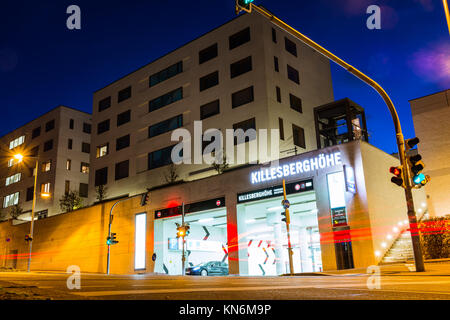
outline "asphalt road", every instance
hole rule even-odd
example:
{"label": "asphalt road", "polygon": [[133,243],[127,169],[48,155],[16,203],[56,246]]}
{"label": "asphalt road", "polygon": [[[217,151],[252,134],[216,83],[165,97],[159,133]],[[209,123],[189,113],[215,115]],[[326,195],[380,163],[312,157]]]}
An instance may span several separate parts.
{"label": "asphalt road", "polygon": [[370,289],[367,284],[369,276],[362,274],[323,276],[267,277],[239,277],[235,276],[221,277],[133,275],[128,276],[81,274],[80,281],[80,289],[69,290],[67,286],[68,274],[60,273],[38,273],[8,272],[0,274],[0,282],[9,283],[22,289],[33,288],[41,290],[54,299],[91,299],[138,300],[152,299],[159,300],[306,300],[411,300],[450,300],[450,276],[412,275],[384,275],[380,277],[380,288]]}

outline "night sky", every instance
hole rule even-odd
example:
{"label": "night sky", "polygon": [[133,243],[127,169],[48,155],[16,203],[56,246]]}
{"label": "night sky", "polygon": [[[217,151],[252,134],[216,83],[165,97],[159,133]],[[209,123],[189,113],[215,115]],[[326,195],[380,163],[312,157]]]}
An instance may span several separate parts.
{"label": "night sky", "polygon": [[[234,0],[153,1],[149,0],[107,1],[92,0],[44,1],[2,0],[0,7],[0,105],[2,111],[0,137],[59,105],[65,105],[92,113],[92,96],[93,92],[220,25],[234,18]],[[282,1],[256,0],[256,4],[263,5],[283,20],[370,76],[382,85],[391,97],[399,112],[406,139],[414,135],[409,100],[450,88],[450,41],[441,0],[344,0]],[[389,153],[396,151],[393,123],[386,106],[375,91],[338,67],[332,66],[335,99],[348,97],[365,108],[371,143]],[[367,7],[373,4],[382,7],[382,30],[370,30],[366,27]],[[66,8],[73,3],[81,7],[81,30],[67,30],[66,25]]]}

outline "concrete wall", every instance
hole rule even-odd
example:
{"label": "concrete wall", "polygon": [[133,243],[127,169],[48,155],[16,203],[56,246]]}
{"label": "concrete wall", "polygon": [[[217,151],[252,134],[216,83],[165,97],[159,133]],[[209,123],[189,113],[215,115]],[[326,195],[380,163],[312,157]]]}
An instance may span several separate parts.
{"label": "concrete wall", "polygon": [[438,93],[410,101],[415,131],[417,136],[421,141],[418,146],[418,151],[422,155],[425,166],[424,173],[430,175],[431,181],[427,184],[425,188],[428,198],[429,211],[431,216],[442,216],[450,213],[450,160],[450,141],[448,138],[450,131],[449,121],[450,117],[450,89]]}

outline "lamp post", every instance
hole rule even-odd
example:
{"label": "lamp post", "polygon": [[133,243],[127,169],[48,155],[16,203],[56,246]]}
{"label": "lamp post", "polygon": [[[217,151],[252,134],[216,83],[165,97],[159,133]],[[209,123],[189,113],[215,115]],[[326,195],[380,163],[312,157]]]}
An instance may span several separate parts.
{"label": "lamp post", "polygon": [[[32,246],[34,227],[35,205],[36,207],[36,190],[37,184],[38,166],[39,160],[38,162],[38,157],[31,157],[29,158],[34,158],[36,159],[34,179],[33,199],[32,206],[31,218],[30,229],[30,235],[31,239],[29,241],[29,254],[28,259],[27,272],[30,272],[31,262]],[[17,154],[13,157],[19,161],[17,162],[22,162],[24,157],[24,156],[20,154]]]}

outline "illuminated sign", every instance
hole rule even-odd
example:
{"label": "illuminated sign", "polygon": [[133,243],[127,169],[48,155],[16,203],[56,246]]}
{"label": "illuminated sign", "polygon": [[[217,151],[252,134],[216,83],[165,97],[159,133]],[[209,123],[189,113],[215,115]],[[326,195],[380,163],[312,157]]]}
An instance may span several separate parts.
{"label": "illuminated sign", "polygon": [[[218,208],[225,207],[225,197],[220,197],[222,198],[209,200],[189,204],[185,204],[185,214],[215,209]],[[167,218],[170,217],[177,216],[182,214],[182,206],[173,207],[162,209],[155,211],[155,219]]]}
{"label": "illuminated sign", "polygon": [[[237,203],[242,203],[274,197],[281,196],[283,195],[283,188],[282,185],[271,187],[244,193],[237,194]],[[299,193],[313,190],[313,180],[307,180],[303,181],[286,184],[286,193],[288,194]]]}
{"label": "illuminated sign", "polygon": [[252,184],[264,182],[282,178],[299,174],[306,173],[316,170],[324,169],[330,167],[342,164],[341,155],[340,151],[332,154],[321,154],[316,157],[308,159],[302,160],[276,167],[272,167],[267,169],[261,169],[257,171],[251,173],[251,182]]}

